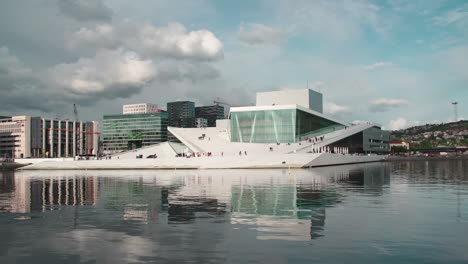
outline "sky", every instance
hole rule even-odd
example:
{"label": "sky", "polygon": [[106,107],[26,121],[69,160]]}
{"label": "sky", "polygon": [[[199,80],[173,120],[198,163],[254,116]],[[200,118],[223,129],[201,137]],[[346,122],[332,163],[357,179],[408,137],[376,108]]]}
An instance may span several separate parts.
{"label": "sky", "polygon": [[212,0],[5,0],[0,2],[0,115],[28,115],[55,118],[73,118],[73,103],[78,106],[79,118],[83,120],[102,120],[103,115],[121,113],[123,104],[140,103],[155,103],[165,110],[167,101],[192,100],[197,105],[212,105],[215,99],[234,105],[250,105],[255,102],[255,92],[310,88],[323,93],[325,113],[339,119],[350,122],[370,121],[381,124],[384,129],[394,130],[423,124],[455,121],[453,102],[458,102],[458,119],[468,118],[468,1],[402,0],[294,0],[222,1]]}

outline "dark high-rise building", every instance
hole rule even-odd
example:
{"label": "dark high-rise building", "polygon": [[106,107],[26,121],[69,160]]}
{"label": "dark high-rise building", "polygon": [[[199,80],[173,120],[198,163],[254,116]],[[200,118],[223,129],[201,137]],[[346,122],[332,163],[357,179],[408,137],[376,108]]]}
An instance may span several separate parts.
{"label": "dark high-rise building", "polygon": [[195,110],[195,117],[198,118],[202,118],[207,119],[207,123],[208,127],[215,127],[216,125],[216,120],[220,119],[224,119],[224,106],[218,105],[213,105],[211,106],[204,106],[196,107]]}
{"label": "dark high-rise building", "polygon": [[174,127],[181,127],[188,128],[195,127],[195,106],[194,102],[188,101],[178,101],[176,102],[171,102],[167,103],[168,125]]}

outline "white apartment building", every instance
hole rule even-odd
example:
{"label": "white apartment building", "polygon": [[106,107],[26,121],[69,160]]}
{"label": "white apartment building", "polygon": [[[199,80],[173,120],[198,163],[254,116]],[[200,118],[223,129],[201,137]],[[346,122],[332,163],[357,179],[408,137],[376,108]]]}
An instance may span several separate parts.
{"label": "white apartment building", "polygon": [[12,158],[47,157],[72,157],[80,155],[97,155],[99,135],[98,128],[98,121],[93,121],[87,122],[67,120],[49,119],[27,116],[14,116],[0,119],[0,156]]}
{"label": "white apartment building", "polygon": [[11,157],[20,158],[34,156],[40,152],[41,144],[41,130],[40,132],[41,119],[37,117],[23,116],[15,116],[13,117],[0,119],[0,155],[3,157]]}
{"label": "white apartment building", "polygon": [[197,118],[195,119],[196,127],[199,128],[204,128],[208,126],[208,120],[205,118]]}
{"label": "white apartment building", "polygon": [[156,104],[145,103],[141,103],[139,104],[129,104],[123,105],[123,114],[135,114],[150,113],[154,113],[158,112],[158,108]]}

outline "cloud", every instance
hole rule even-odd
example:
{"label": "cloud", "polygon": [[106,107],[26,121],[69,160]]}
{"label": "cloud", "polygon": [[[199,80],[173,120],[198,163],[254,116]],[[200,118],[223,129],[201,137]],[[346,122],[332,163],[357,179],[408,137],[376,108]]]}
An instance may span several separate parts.
{"label": "cloud", "polygon": [[112,10],[103,3],[102,0],[58,0],[58,6],[60,10],[65,14],[77,20],[82,21],[92,20],[99,21],[107,21],[111,20],[113,14]]}
{"label": "cloud", "polygon": [[[220,76],[219,71],[207,62],[170,60],[161,61],[157,63],[153,60],[141,58],[137,53],[121,49],[111,50],[99,50],[96,55],[88,58],[83,57],[73,62],[59,64],[35,73],[25,66],[16,56],[12,55],[6,47],[0,47],[0,106],[11,113],[18,110],[23,110],[61,113],[65,107],[72,102],[88,106],[105,99],[127,98],[140,93],[144,88],[161,93],[174,94],[178,92],[166,87],[177,87],[179,83],[187,85],[181,93],[185,94],[191,90],[195,94],[201,89],[194,89],[194,84],[203,83],[209,80],[216,80]],[[208,88],[204,88],[203,95],[210,92]]]}
{"label": "cloud", "polygon": [[323,37],[338,42],[342,42],[357,39],[368,32],[383,34],[388,26],[389,21],[381,18],[381,8],[377,5],[370,1],[365,0],[355,1],[346,1],[313,0],[315,1],[303,0],[292,1],[284,0],[277,0],[276,4],[268,4],[276,6],[279,17],[283,24],[288,24],[288,31],[294,34],[315,33],[320,35],[320,40],[323,41]]}
{"label": "cloud", "polygon": [[91,49],[102,48],[112,49],[119,47],[130,49],[140,54],[150,57],[165,57],[178,59],[207,60],[215,60],[223,58],[223,46],[221,42],[212,32],[205,30],[188,31],[184,25],[177,23],[170,23],[165,27],[156,27],[147,23],[140,23],[127,20],[114,24],[100,24],[93,28],[83,27],[71,35],[68,44],[71,49],[78,49],[84,47],[93,48]]}
{"label": "cloud", "polygon": [[308,83],[308,88],[318,91],[325,86],[325,83],[321,81],[315,81],[317,82]]}
{"label": "cloud", "polygon": [[373,70],[381,67],[391,66],[395,66],[396,65],[390,62],[377,62],[373,64],[365,67],[365,68],[369,70]]}
{"label": "cloud", "polygon": [[434,17],[433,19],[435,24],[438,25],[444,25],[442,26],[453,24],[457,24],[461,26],[466,26],[468,23],[468,4],[466,4],[462,6],[448,11],[442,15]]}
{"label": "cloud", "polygon": [[62,88],[67,96],[74,98],[100,97],[111,98],[126,98],[133,94],[137,93],[149,82],[156,76],[157,72],[156,68],[152,61],[142,59],[134,52],[120,50],[101,50],[92,58],[81,58],[76,62],[68,64],[60,64],[50,69],[49,73],[50,79],[54,85]]}
{"label": "cloud", "polygon": [[397,108],[401,106],[405,106],[409,104],[409,101],[401,99],[388,99],[380,98],[382,99],[377,99],[369,102],[370,106],[369,107],[369,111],[375,113],[380,112],[384,112],[388,111],[392,108]]}
{"label": "cloud", "polygon": [[32,76],[32,71],[28,68],[23,65],[16,56],[12,55],[7,47],[2,46],[0,49],[0,91],[2,91],[2,97],[7,97],[6,93],[11,93],[11,91],[19,88],[19,87],[27,85],[27,84]]}
{"label": "cloud", "polygon": [[408,127],[408,121],[404,118],[401,117],[396,120],[390,120],[389,124],[383,129],[390,130],[398,130],[403,129],[407,127]]}
{"label": "cloud", "polygon": [[189,80],[194,83],[203,81],[216,79],[220,77],[220,73],[217,69],[206,63],[195,63],[175,61],[167,61],[157,64],[157,80],[161,82],[176,81],[180,81]]}
{"label": "cloud", "polygon": [[351,113],[352,109],[351,107],[345,106],[341,106],[334,103],[326,103],[324,107],[324,112],[332,115],[339,114],[347,114]]}
{"label": "cloud", "polygon": [[36,74],[14,55],[10,53],[10,50],[6,47],[0,47],[0,105],[2,106],[2,110],[12,112],[19,109],[24,110],[35,110],[47,112],[52,110],[57,107],[62,106],[63,102],[57,102],[58,95],[51,87],[44,85],[43,81],[40,78],[41,74]]}
{"label": "cloud", "polygon": [[22,64],[18,59],[16,56],[11,55],[9,49],[6,47],[2,46],[1,48],[0,46],[0,78],[11,78],[15,79],[23,77],[29,75],[31,72],[31,70],[22,65]]}
{"label": "cloud", "polygon": [[[466,59],[468,56],[468,45],[458,45],[460,46],[455,46],[449,49],[446,49],[440,52],[435,54],[432,59],[431,63],[433,63],[438,71],[439,75],[441,72],[442,76],[446,78],[448,76],[452,78],[455,77],[465,83],[468,81],[468,72],[466,69],[468,66],[468,62]],[[466,85],[463,84],[463,88],[461,89],[466,89]]]}
{"label": "cloud", "polygon": [[282,30],[272,28],[262,24],[251,23],[241,24],[238,34],[238,39],[241,41],[251,45],[257,45],[268,44],[279,45],[287,42],[285,34]]}

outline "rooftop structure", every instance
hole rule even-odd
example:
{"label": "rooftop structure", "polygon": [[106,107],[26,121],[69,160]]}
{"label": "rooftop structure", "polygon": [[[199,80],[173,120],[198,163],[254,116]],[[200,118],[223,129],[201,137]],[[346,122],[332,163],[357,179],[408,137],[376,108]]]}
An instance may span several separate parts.
{"label": "rooftop structure", "polygon": [[144,103],[140,103],[142,104],[129,104],[123,105],[123,114],[137,114],[150,113],[154,113],[158,112],[158,108],[156,104]]}
{"label": "rooftop structure", "polygon": [[265,92],[261,92],[256,94],[256,106],[286,105],[296,104],[305,108],[313,110],[322,114],[323,110],[323,97],[321,93],[314,91],[310,89],[296,89],[294,90],[288,90]]}

